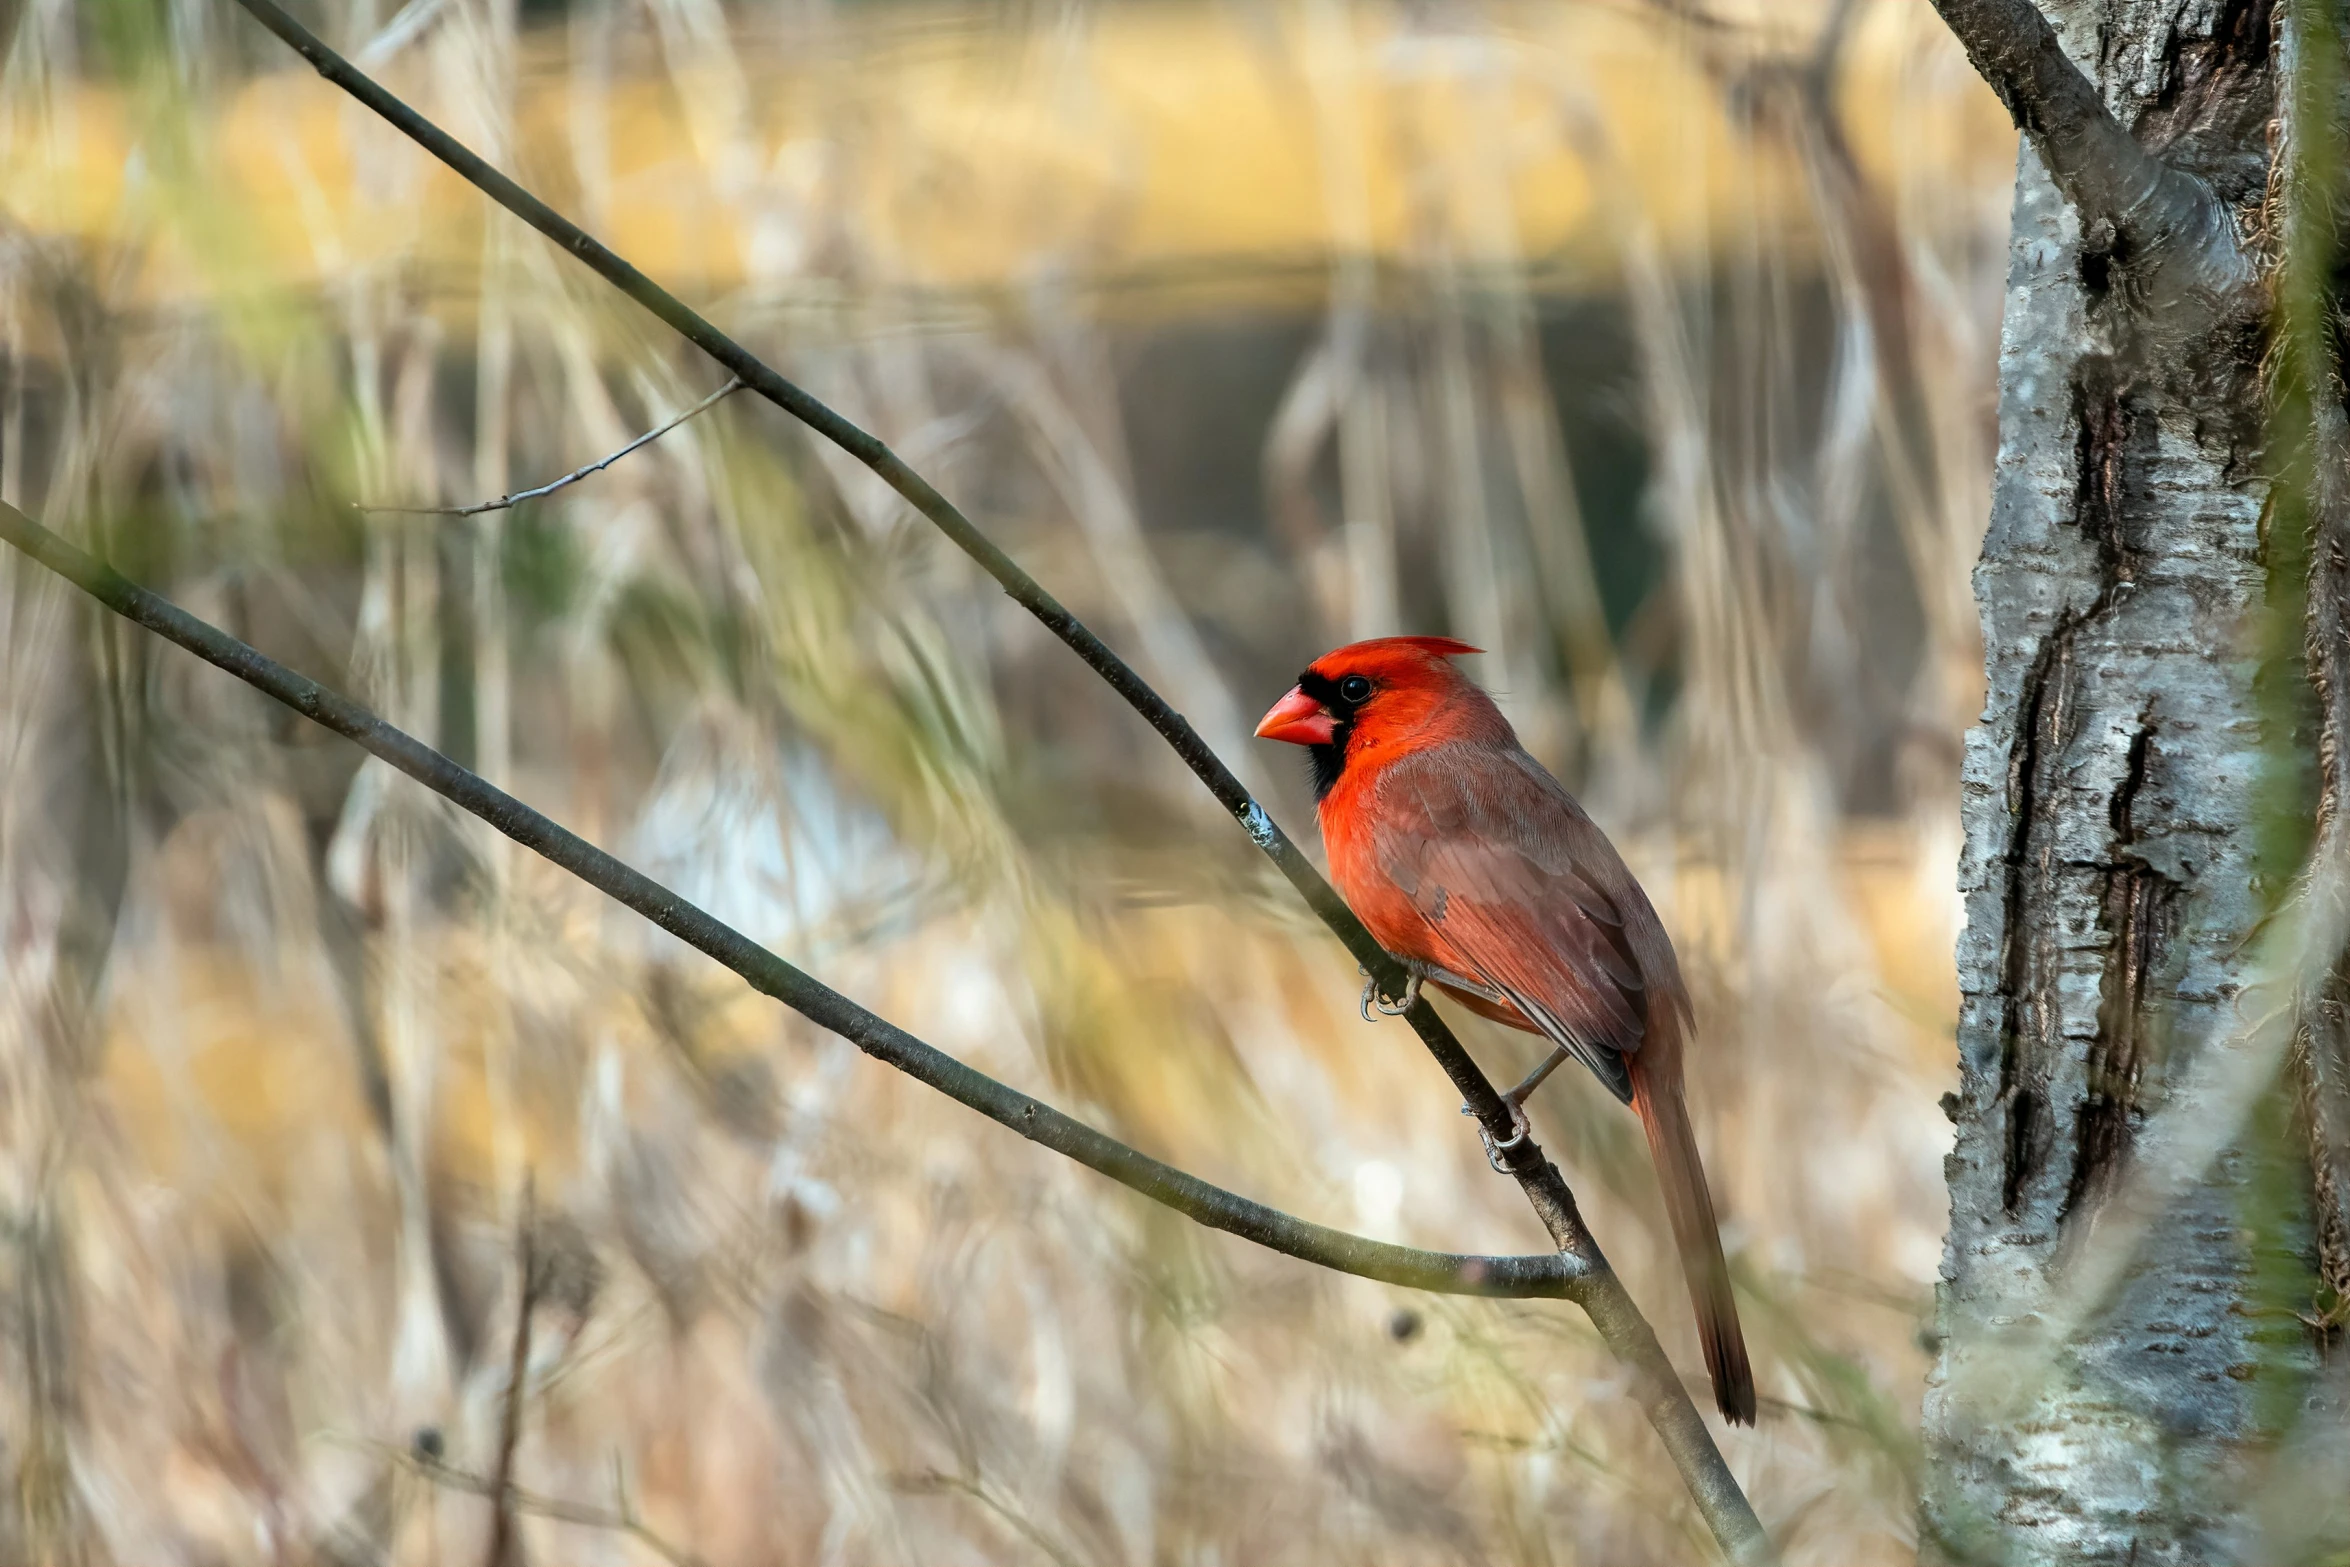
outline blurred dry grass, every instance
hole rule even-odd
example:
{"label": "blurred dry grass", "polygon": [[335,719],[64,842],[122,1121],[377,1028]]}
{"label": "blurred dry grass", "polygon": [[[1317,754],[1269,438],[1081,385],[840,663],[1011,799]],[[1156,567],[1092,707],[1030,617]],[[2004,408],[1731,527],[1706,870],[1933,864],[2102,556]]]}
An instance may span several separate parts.
{"label": "blurred dry grass", "polygon": [[[1776,6],[1726,22],[1619,6],[775,6],[588,0],[524,26],[509,3],[335,8],[330,35],[924,467],[1308,823],[1301,784],[1239,736],[1304,657],[1359,630],[1442,629],[1479,639],[1513,716],[1622,842],[1678,935],[1706,1031],[1696,1097],[1763,1368],[1764,1422],[1728,1449],[1795,1563],[1907,1557],[1920,1328],[1942,1232],[1957,736],[1976,695],[1972,607],[2012,136],[1922,8],[1839,7],[1832,70],[1813,72],[1826,16]],[[518,1475],[532,1494],[619,1509],[706,1562],[1672,1561],[1709,1550],[1606,1360],[1567,1308],[1417,1299],[1206,1237],[872,1066],[216,675],[94,618],[15,562],[0,566],[0,1384],[0,1556],[33,1562],[431,1562],[479,1557],[487,1508],[401,1459],[426,1430],[461,1471],[494,1467],[525,1176],[562,1277],[535,1344]],[[0,84],[0,495],[439,744],[931,1040],[1172,1160],[1296,1211],[1427,1244],[1517,1251],[1540,1243],[1404,1029],[1359,1023],[1349,967],[1132,720],[872,480],[740,398],[545,507],[463,520],[354,516],[351,500],[474,500],[569,469],[699,396],[716,378],[208,0],[96,9],[27,0]],[[1600,1236],[1678,1355],[1695,1359],[1634,1123],[1580,1080],[1536,1105]],[[533,1517],[533,1561],[657,1560],[641,1537]],[[1497,1074],[1528,1047],[1475,1031]]]}

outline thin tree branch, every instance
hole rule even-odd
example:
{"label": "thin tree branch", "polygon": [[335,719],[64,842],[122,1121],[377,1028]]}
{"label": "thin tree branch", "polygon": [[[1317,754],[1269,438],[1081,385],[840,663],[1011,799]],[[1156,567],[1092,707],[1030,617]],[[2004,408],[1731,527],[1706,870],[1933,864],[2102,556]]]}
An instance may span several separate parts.
{"label": "thin tree branch", "polygon": [[2148,151],[2108,109],[2097,87],[2067,56],[2055,28],[2033,0],[1934,0],[1935,7],[2080,217],[2084,234],[2146,273],[2163,272],[2165,282],[2185,292],[2216,297],[2234,292],[2256,277],[2230,214],[2201,180]]}
{"label": "thin tree branch", "polygon": [[[1066,644],[1165,739],[1389,996],[1403,995],[1407,976],[1189,723],[1085,625],[882,442],[791,382],[605,246],[350,65],[271,0],[238,2],[332,83],[357,99],[487,195],[572,254],[756,391],[869,467],[1002,585],[1004,590]],[[1432,1006],[1423,998],[1405,1016],[1462,1096],[1465,1108],[1505,1152],[1500,1163],[1517,1180],[1577,1279],[1578,1299],[1617,1358],[1635,1373],[1637,1396],[1726,1554],[1741,1562],[1775,1561],[1773,1547],[1651,1329],[1603,1256],[1562,1176],[1530,1135],[1519,1137],[1516,1116]],[[1072,1146],[1062,1150],[1117,1178],[1127,1178],[1075,1150],[1083,1137],[1101,1158],[1141,1156],[1064,1117]],[[960,1075],[979,1076],[875,1018],[852,1010],[889,1033],[889,1048],[917,1047]],[[879,1050],[845,1028],[840,1031],[863,1048]],[[748,942],[741,944],[770,963],[780,962]],[[1182,1174],[1145,1161],[1171,1178]]]}
{"label": "thin tree branch", "polygon": [[1066,1550],[1022,1510],[996,1493],[983,1479],[932,1471],[892,1478],[891,1488],[910,1495],[958,1495],[970,1498],[1048,1557],[1058,1567],[1081,1567]]}
{"label": "thin tree branch", "polygon": [[508,1482],[502,1486],[489,1479],[407,1451],[400,1451],[396,1459],[411,1472],[433,1484],[498,1501],[505,1508],[576,1526],[613,1531],[634,1538],[674,1567],[705,1567],[700,1557],[671,1542],[643,1522],[623,1494],[619,1510],[609,1510],[531,1492]]}
{"label": "thin tree branch", "polygon": [[1484,1257],[1438,1253],[1384,1243],[1317,1225],[1238,1196],[1149,1157],[975,1070],[857,1005],[699,908],[368,711],[133,583],[14,509],[0,502],[0,538],[112,609],[335,732],[691,945],[767,994],[881,1060],[1013,1130],[1201,1223],[1336,1271],[1431,1292],[1513,1298],[1581,1298],[1590,1270],[1571,1253]]}
{"label": "thin tree branch", "polygon": [[503,495],[493,500],[458,506],[418,507],[354,503],[353,510],[371,514],[467,516],[508,509],[524,501],[545,497],[602,470],[680,426],[746,385],[740,377],[734,377],[696,404],[603,457],[544,485]]}
{"label": "thin tree branch", "polygon": [[489,1495],[493,1509],[492,1525],[484,1567],[511,1567],[520,1560],[515,1532],[512,1477],[523,1421],[533,1318],[540,1276],[535,1251],[535,1184],[527,1175],[523,1187],[520,1217],[516,1228],[517,1280],[516,1318],[511,1342],[508,1385],[502,1408],[498,1447]]}

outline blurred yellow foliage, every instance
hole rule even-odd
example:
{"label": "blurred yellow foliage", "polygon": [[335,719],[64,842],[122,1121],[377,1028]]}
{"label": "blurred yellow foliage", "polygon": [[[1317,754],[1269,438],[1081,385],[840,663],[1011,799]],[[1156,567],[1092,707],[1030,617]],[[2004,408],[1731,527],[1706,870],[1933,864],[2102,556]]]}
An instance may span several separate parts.
{"label": "blurred yellow foliage", "polygon": [[[1616,263],[1606,184],[1635,189],[1668,255],[1699,254],[1736,237],[1756,209],[1790,215],[1778,244],[1811,245],[1804,170],[1729,119],[1740,63],[1709,77],[1706,39],[1636,11],[1596,5],[1509,7],[1493,33],[1411,40],[1331,5],[1305,7],[1305,25],[1275,30],[1241,6],[1109,5],[1045,39],[976,28],[963,10],[924,11],[818,44],[751,31],[735,47],[593,85],[592,105],[556,34],[523,39],[509,163],[651,274],[699,296],[782,285],[845,230],[857,235],[856,268],[880,287],[996,289],[1046,267],[1104,276],[1193,276],[1222,290],[1316,294],[1332,250],[1398,260],[1410,251],[1429,184],[1472,187],[1480,219],[1458,238],[1458,262],[1606,273]],[[219,214],[233,215],[267,282],[313,286],[398,259],[447,279],[470,275],[488,205],[477,193],[306,71],[293,66],[236,85],[189,120],[190,155],[204,160]],[[76,84],[62,102],[27,93],[0,107],[0,206],[33,232],[95,237],[137,232],[148,181],[130,152],[141,107],[128,89]],[[1900,162],[1941,170],[1966,187],[1997,179],[2014,158],[2014,133],[1972,74],[1919,75],[1915,56],[1932,19],[1917,8],[1877,7],[1849,42],[1841,106],[1853,124],[1899,124],[1901,136],[1857,139],[1863,172],[1892,185]],[[494,158],[508,127],[485,142],[473,84],[421,47],[381,69],[385,83]],[[167,247],[150,258],[150,296],[183,299],[204,273]],[[1929,228],[1973,221],[1963,203],[1927,203],[1908,216]],[[582,114],[593,114],[602,167],[585,165],[578,148]]]}

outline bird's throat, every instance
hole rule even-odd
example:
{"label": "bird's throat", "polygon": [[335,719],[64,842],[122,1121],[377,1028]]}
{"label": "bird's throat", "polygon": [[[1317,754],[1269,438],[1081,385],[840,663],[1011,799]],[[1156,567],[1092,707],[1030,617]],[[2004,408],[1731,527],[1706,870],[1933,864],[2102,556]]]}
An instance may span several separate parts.
{"label": "bird's throat", "polygon": [[1313,792],[1317,805],[1325,799],[1338,782],[1345,766],[1346,731],[1342,727],[1330,743],[1307,747],[1312,769]]}

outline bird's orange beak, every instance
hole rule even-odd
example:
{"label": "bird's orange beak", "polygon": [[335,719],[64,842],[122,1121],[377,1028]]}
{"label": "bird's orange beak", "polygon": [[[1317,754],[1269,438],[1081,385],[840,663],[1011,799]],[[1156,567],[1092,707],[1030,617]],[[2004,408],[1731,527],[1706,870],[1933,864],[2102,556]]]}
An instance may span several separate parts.
{"label": "bird's orange beak", "polygon": [[1292,687],[1266,714],[1254,731],[1257,737],[1301,745],[1326,745],[1333,741],[1337,722],[1323,705],[1297,687]]}

